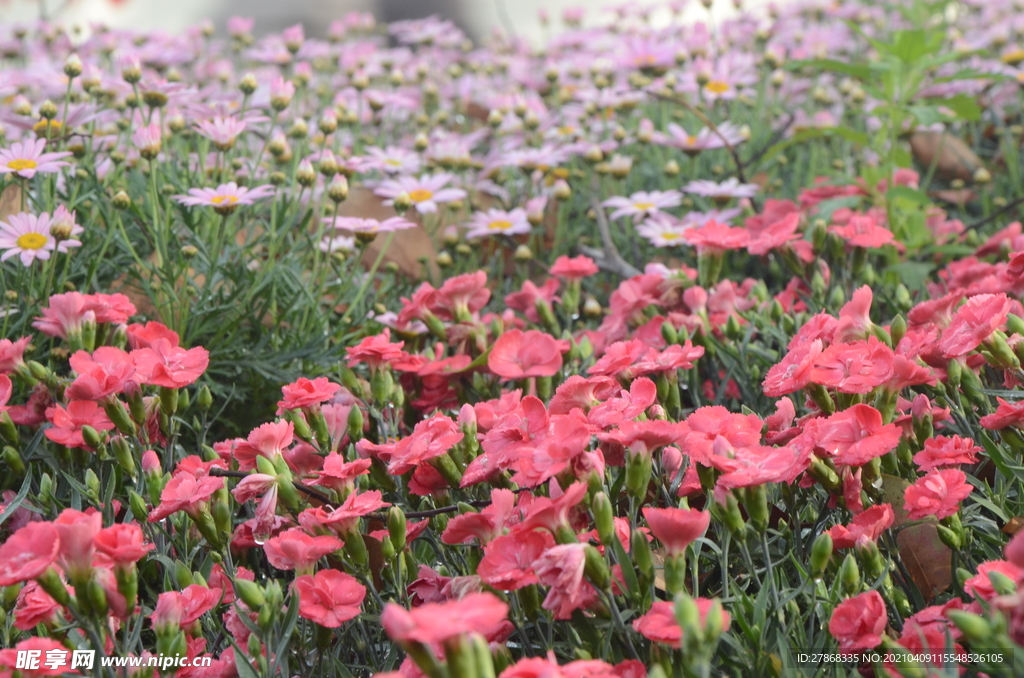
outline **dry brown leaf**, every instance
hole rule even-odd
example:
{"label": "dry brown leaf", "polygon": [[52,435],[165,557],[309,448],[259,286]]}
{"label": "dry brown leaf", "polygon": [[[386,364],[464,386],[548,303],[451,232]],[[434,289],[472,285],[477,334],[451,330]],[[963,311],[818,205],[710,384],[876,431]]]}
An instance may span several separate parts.
{"label": "dry brown leaf", "polygon": [[381,541],[368,535],[362,535],[368,554],[369,569],[373,578],[375,587],[379,590],[383,588],[383,583],[382,574],[386,564],[383,557]]}
{"label": "dry brown leaf", "polygon": [[[431,278],[436,276],[434,262],[436,251],[430,237],[422,226],[396,233],[383,261],[396,263],[401,271],[414,278],[422,277],[421,257],[427,259]],[[365,187],[352,187],[348,199],[339,206],[339,215],[382,220],[397,216],[396,212],[390,207],[383,205],[383,200]],[[385,241],[386,237],[378,237],[367,248],[363,261],[366,266],[372,265]],[[406,215],[410,220],[414,219],[414,212]]]}
{"label": "dry brown leaf", "polygon": [[0,221],[8,217],[21,211],[21,188],[16,184],[11,184],[4,189],[0,196]]}
{"label": "dry brown leaf", "polygon": [[977,194],[971,189],[963,188],[965,189],[955,189],[931,191],[927,195],[937,200],[957,205],[969,203],[977,199]]}
{"label": "dry brown leaf", "polygon": [[959,179],[970,182],[976,170],[984,166],[981,160],[961,138],[942,132],[916,132],[910,135],[909,142],[915,158],[925,167],[930,167],[935,161],[937,175],[947,179]]}
{"label": "dry brown leaf", "polygon": [[936,595],[949,587],[952,582],[951,550],[940,540],[935,523],[926,523],[902,528],[896,539],[903,562],[926,602],[930,602]]}
{"label": "dry brown leaf", "polygon": [[664,565],[665,559],[662,547],[652,549],[652,561],[654,564],[654,578],[655,588],[660,591],[666,592],[666,584],[664,574]]}
{"label": "dry brown leaf", "polygon": [[[896,539],[900,556],[910,575],[926,602],[930,601],[940,592],[948,588],[952,582],[952,551],[940,540],[936,527],[938,522],[933,519],[927,522],[900,528]],[[882,474],[882,492],[884,501],[891,504],[894,512],[894,527],[899,528],[910,521],[904,508],[904,491],[911,484],[903,478]]]}
{"label": "dry brown leaf", "polygon": [[[435,249],[430,238],[421,225],[415,228],[397,232],[383,260],[396,263],[401,271],[414,278],[419,278],[423,270],[419,258],[426,257],[430,266],[430,274],[436,274],[434,263]],[[124,273],[111,284],[111,291],[126,294],[141,314],[165,322],[155,302],[136,281],[148,275],[148,271],[140,270],[139,265],[132,265],[131,270]],[[357,187],[351,190],[348,199],[340,205],[339,215],[384,220],[398,215],[392,208],[384,206],[381,199],[368,189]],[[372,265],[385,241],[386,237],[379,237],[367,247],[363,257],[363,264],[368,267]],[[180,290],[188,279],[201,288],[205,277],[190,270],[175,283],[175,289]],[[261,232],[257,227],[248,231],[239,231],[235,237],[237,244],[243,245]],[[8,190],[18,188],[13,185],[0,196],[0,216],[8,198]],[[262,319],[262,325],[270,327],[275,320],[268,315]],[[155,265],[155,253],[146,260],[151,265]]]}
{"label": "dry brown leaf", "polygon": [[1014,535],[1024,529],[1024,516],[1014,516],[1003,526],[1002,531],[1004,534]]}

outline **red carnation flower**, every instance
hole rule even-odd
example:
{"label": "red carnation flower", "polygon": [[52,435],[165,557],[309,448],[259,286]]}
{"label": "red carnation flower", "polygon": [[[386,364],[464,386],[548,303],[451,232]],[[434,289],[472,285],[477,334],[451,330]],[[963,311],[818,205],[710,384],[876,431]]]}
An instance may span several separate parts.
{"label": "red carnation flower", "polygon": [[329,628],[336,628],[345,622],[358,616],[361,612],[360,608],[367,591],[352,575],[333,569],[326,569],[311,575],[300,576],[294,581],[294,586],[299,596],[299,616]]}
{"label": "red carnation flower", "polygon": [[838,605],[833,612],[829,624],[829,630],[832,636],[839,641],[840,650],[844,652],[872,649],[878,646],[882,640],[881,636],[888,621],[884,600],[877,591],[873,590],[848,599]]}
{"label": "red carnation flower", "polygon": [[546,377],[556,375],[561,368],[563,361],[559,343],[550,335],[536,330],[522,331],[517,329],[503,334],[494,344],[488,359],[488,368],[495,374],[506,380],[518,380],[533,377]]}

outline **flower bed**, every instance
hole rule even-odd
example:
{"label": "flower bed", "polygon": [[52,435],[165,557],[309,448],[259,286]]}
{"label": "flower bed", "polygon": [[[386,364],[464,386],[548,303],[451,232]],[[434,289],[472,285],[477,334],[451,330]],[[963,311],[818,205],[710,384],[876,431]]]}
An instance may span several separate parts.
{"label": "flower bed", "polygon": [[[1024,669],[1024,436],[1024,233],[1021,226],[1021,49],[1012,2],[913,1],[789,6],[708,26],[678,22],[679,2],[650,10],[624,5],[610,23],[586,23],[574,11],[541,50],[501,37],[476,47],[454,25],[435,19],[380,26],[358,13],[331,24],[328,40],[306,39],[300,26],[255,40],[251,20],[231,19],[224,40],[206,26],[184,35],[2,27],[0,256],[5,308],[0,346],[0,678],[72,674],[72,650],[96,652],[95,674],[237,678],[399,675],[403,678],[785,676],[1020,674]],[[103,657],[180,657],[155,668],[113,668]]]}

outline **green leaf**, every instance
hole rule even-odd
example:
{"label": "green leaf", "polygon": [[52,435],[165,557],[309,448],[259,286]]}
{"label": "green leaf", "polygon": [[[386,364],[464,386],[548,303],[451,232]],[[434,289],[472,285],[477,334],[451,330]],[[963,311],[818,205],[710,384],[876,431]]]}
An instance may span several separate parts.
{"label": "green leaf", "polygon": [[280,625],[280,632],[278,638],[277,650],[275,654],[271,675],[277,675],[280,659],[287,659],[287,652],[289,641],[294,632],[299,614],[299,595],[293,591],[286,613]]}
{"label": "green leaf", "polygon": [[240,678],[260,678],[258,673],[248,660],[243,651],[229,634],[227,637],[234,649],[234,661]]}
{"label": "green leaf", "polygon": [[899,199],[909,201],[918,205],[925,206],[929,206],[932,202],[922,191],[914,189],[908,186],[897,185],[892,187],[887,191],[886,196],[887,200],[892,200]]}
{"label": "green leaf", "polygon": [[631,560],[626,552],[617,535],[613,535],[612,546],[616,561],[620,564],[624,579],[631,599],[638,602],[640,598],[640,586]]}
{"label": "green leaf", "polygon": [[842,196],[844,197],[833,198],[825,200],[818,204],[816,216],[822,219],[827,223],[830,222],[834,212],[842,208],[855,208],[859,206],[864,199],[859,196]]}
{"label": "green leaf", "polygon": [[0,513],[0,525],[2,525],[21,505],[25,499],[31,486],[32,474],[26,474],[21,488],[16,496],[9,502],[6,505]]}
{"label": "green leaf", "polygon": [[795,133],[788,139],[773,145],[764,153],[763,160],[767,160],[790,146],[806,141],[837,136],[857,145],[864,146],[868,145],[869,140],[866,134],[842,127],[823,127],[803,129]]}
{"label": "green leaf", "polygon": [[921,60],[924,57],[937,53],[941,49],[944,39],[944,35],[937,32],[930,33],[923,29],[914,29],[897,31],[889,53],[908,64]]}
{"label": "green leaf", "polygon": [[871,67],[866,64],[857,64],[829,59],[811,59],[807,60],[800,60],[787,63],[785,67],[789,70],[799,70],[803,68],[810,68],[840,73],[863,80],[870,78],[871,74]]}
{"label": "green leaf", "polygon": [[968,121],[976,121],[981,118],[982,110],[975,98],[963,94],[959,94],[945,99],[932,101],[933,104],[946,107],[956,112],[959,117]]}
{"label": "green leaf", "polygon": [[991,459],[1001,473],[1008,479],[1015,479],[1019,482],[1024,482],[1024,468],[1011,462],[1010,458],[1005,454],[998,444],[993,441],[986,432],[982,431],[979,434],[980,441]]}
{"label": "green leaf", "polygon": [[888,270],[895,272],[901,282],[911,291],[920,290],[924,289],[925,285],[931,278],[931,274],[934,269],[934,265],[920,262],[909,262],[904,262],[888,267]]}
{"label": "green leaf", "polygon": [[914,105],[908,107],[909,111],[913,114],[919,124],[925,126],[930,126],[939,123],[951,121],[953,117],[943,113],[937,106]]}

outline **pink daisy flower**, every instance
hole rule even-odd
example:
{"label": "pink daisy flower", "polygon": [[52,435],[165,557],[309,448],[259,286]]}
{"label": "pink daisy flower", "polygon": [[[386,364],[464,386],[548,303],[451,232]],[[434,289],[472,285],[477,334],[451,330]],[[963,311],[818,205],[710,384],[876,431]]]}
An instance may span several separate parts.
{"label": "pink daisy flower", "polygon": [[234,146],[237,137],[246,130],[246,121],[237,119],[233,116],[223,117],[217,116],[212,119],[198,122],[196,126],[200,134],[210,139],[219,150],[228,150]]}
{"label": "pink daisy flower", "polygon": [[738,126],[730,122],[725,122],[717,126],[718,134],[708,128],[703,128],[695,135],[674,123],[670,123],[667,128],[667,133],[656,132],[652,133],[652,141],[658,144],[677,148],[687,153],[693,154],[705,150],[724,148],[725,144],[723,138],[732,146],[736,146],[748,139],[750,135],[749,129]]}
{"label": "pink daisy flower", "polygon": [[476,212],[467,225],[467,238],[478,238],[499,235],[515,235],[529,233],[531,228],[526,211],[520,208],[516,208],[511,211],[505,211],[497,209]]}
{"label": "pink daisy flower", "polygon": [[656,247],[669,247],[687,244],[683,234],[691,225],[667,213],[656,213],[636,227],[637,232]]}
{"label": "pink daisy flower", "polygon": [[455,178],[450,173],[439,173],[432,175],[422,175],[418,178],[406,176],[382,182],[375,191],[378,196],[389,198],[383,203],[389,206],[393,204],[396,197],[403,193],[407,194],[414,207],[421,214],[437,212],[438,203],[444,203],[464,199],[467,194],[463,189],[445,187]]}
{"label": "pink daisy flower", "polygon": [[[4,250],[0,258],[1,262],[18,255],[24,267],[28,267],[37,259],[48,260],[55,249],[65,253],[70,247],[82,246],[78,240],[65,240],[58,245],[55,238],[49,234],[53,221],[48,212],[35,215],[26,212],[9,216],[5,222],[0,222],[0,249]],[[80,226],[77,232],[83,231]]]}
{"label": "pink daisy flower", "polygon": [[390,174],[407,173],[412,174],[420,171],[421,161],[418,153],[396,146],[389,146],[385,148],[373,147],[366,148],[366,155],[359,159],[359,164],[361,171],[373,169]]}
{"label": "pink daisy flower", "polygon": [[68,166],[61,159],[70,156],[70,152],[43,153],[46,143],[46,139],[37,139],[21,142],[15,142],[7,149],[0,150],[0,174],[14,173],[23,178],[31,178],[37,173],[55,173],[61,167]]}
{"label": "pink daisy flower", "polygon": [[392,217],[383,221],[371,218],[349,217],[340,216],[321,220],[326,225],[341,230],[345,230],[355,233],[383,233],[414,228],[416,224],[401,217]]}
{"label": "pink daisy flower", "polygon": [[618,196],[613,197],[603,202],[602,206],[616,208],[610,215],[613,220],[625,216],[631,216],[635,219],[656,214],[665,209],[680,206],[682,196],[677,190],[664,191],[638,192],[628,197]]}
{"label": "pink daisy flower", "polygon": [[684,187],[684,191],[717,200],[733,198],[753,198],[759,190],[759,186],[755,184],[741,184],[737,178],[731,178],[723,182],[719,183],[707,180],[699,180],[691,181]]}
{"label": "pink daisy flower", "polygon": [[252,188],[239,187],[234,181],[221,185],[216,188],[195,188],[189,189],[189,195],[181,195],[175,196],[175,200],[182,204],[189,206],[212,206],[217,213],[224,215],[229,214],[242,205],[252,205],[255,201],[274,195],[275,189],[272,185],[263,185]]}

